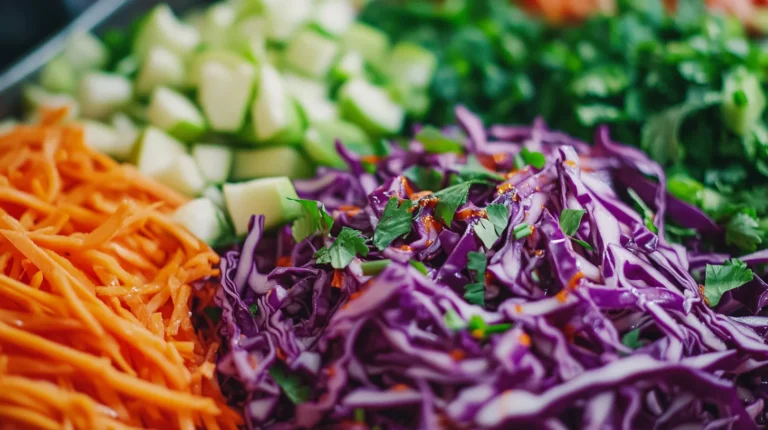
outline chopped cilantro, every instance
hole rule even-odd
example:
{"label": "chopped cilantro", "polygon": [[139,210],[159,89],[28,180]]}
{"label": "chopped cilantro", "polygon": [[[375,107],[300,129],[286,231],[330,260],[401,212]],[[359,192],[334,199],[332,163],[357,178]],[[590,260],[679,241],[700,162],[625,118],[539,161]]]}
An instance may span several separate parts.
{"label": "chopped cilantro", "polygon": [[419,261],[414,260],[410,260],[409,263],[411,266],[415,268],[424,275],[428,275],[428,269],[425,264]]}
{"label": "chopped cilantro", "polygon": [[506,206],[501,204],[490,204],[486,209],[488,219],[494,226],[497,234],[501,235],[506,228],[509,222],[509,214],[508,210]]}
{"label": "chopped cilantro", "polygon": [[467,328],[474,337],[484,339],[490,334],[502,333],[508,330],[513,326],[509,323],[505,323],[489,325],[478,315],[472,315],[468,322]]}
{"label": "chopped cilantro", "polygon": [[494,245],[498,239],[499,235],[493,223],[485,218],[479,220],[474,224],[473,228],[477,237],[481,239],[486,248],[490,249]]}
{"label": "chopped cilantro", "polygon": [[475,283],[472,283],[465,286],[464,298],[469,302],[476,305],[484,306],[484,288],[485,274],[487,263],[487,259],[486,255],[480,252],[469,252],[467,256],[467,269],[475,273]]}
{"label": "chopped cilantro", "polygon": [[361,268],[363,275],[368,276],[373,276],[377,275],[381,272],[390,264],[392,260],[386,259],[384,260],[368,261],[361,263]]}
{"label": "chopped cilantro", "polygon": [[302,216],[295,221],[292,226],[292,234],[297,243],[308,237],[319,232],[327,235],[330,231],[333,225],[334,221],[333,217],[326,212],[325,207],[319,202],[314,200],[296,199],[288,199],[299,203],[302,209]]}
{"label": "chopped cilantro", "polygon": [[641,348],[642,344],[639,339],[640,329],[635,329],[628,332],[622,336],[622,343],[626,346],[632,349],[636,349]]}
{"label": "chopped cilantro", "polygon": [[457,331],[462,330],[467,327],[467,324],[452,308],[445,313],[444,317],[444,321],[447,327],[452,330]]}
{"label": "chopped cilantro", "polygon": [[541,169],[545,166],[546,162],[546,158],[542,153],[538,152],[532,152],[524,147],[519,155],[525,164],[533,166],[537,169]]}
{"label": "chopped cilantro", "polygon": [[465,204],[471,185],[477,182],[475,181],[468,181],[444,189],[434,194],[434,196],[438,198],[438,202],[435,208],[435,213],[437,217],[445,223],[445,225],[450,226],[456,211],[460,205]]}
{"label": "chopped cilantro", "polygon": [[460,142],[449,138],[442,134],[437,128],[430,126],[424,126],[415,137],[416,140],[422,143],[426,152],[435,153],[460,153],[464,148]]}
{"label": "chopped cilantro", "polygon": [[559,224],[561,229],[565,235],[569,236],[573,236],[577,232],[583,216],[586,212],[586,210],[580,209],[564,209],[560,215]]}
{"label": "chopped cilantro", "polygon": [[269,372],[270,375],[281,388],[283,392],[293,403],[298,405],[307,401],[311,394],[311,390],[309,386],[304,383],[298,375],[289,373],[283,364],[276,364],[270,367]]}
{"label": "chopped cilantro", "polygon": [[748,269],[745,263],[737,259],[732,259],[723,265],[707,265],[704,289],[703,294],[706,299],[707,304],[711,307],[718,305],[724,293],[739,287],[749,282],[753,279],[753,274],[752,270]]}
{"label": "chopped cilantro", "polygon": [[412,210],[414,203],[410,200],[405,200],[398,205],[398,197],[391,197],[386,206],[379,222],[374,232],[373,243],[376,247],[382,250],[386,248],[394,240],[399,237],[403,237],[407,235],[411,232],[413,215]]}
{"label": "chopped cilantro", "polygon": [[259,313],[259,309],[258,304],[254,303],[249,306],[249,311],[251,315],[251,316],[255,318],[258,314]]}
{"label": "chopped cilantro", "polygon": [[337,238],[330,246],[319,249],[313,256],[316,260],[317,264],[329,264],[336,269],[345,269],[358,253],[363,256],[367,255],[369,250],[362,232],[348,227],[343,227]]}
{"label": "chopped cilantro", "polygon": [[403,175],[411,181],[421,190],[438,190],[442,188],[444,179],[444,175],[439,171],[435,169],[419,166],[411,166],[403,172]]}
{"label": "chopped cilantro", "polygon": [[726,226],[726,231],[725,238],[728,245],[734,246],[744,251],[749,252],[754,252],[762,242],[762,234],[759,228],[758,222],[748,214],[744,213],[738,213],[730,219]]}

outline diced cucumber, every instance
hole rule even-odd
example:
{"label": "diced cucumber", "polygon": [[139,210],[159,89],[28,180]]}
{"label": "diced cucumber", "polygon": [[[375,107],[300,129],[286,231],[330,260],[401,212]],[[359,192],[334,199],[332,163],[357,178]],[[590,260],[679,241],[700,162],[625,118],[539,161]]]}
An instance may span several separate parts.
{"label": "diced cucumber", "polygon": [[191,58],[188,77],[189,84],[194,87],[198,87],[202,84],[203,68],[210,63],[217,63],[222,65],[229,69],[237,69],[242,67],[247,68],[255,74],[254,65],[242,56],[230,51],[218,49],[206,50],[196,54]]}
{"label": "diced cucumber", "polygon": [[73,93],[77,85],[77,79],[75,71],[70,63],[64,58],[59,56],[47,63],[40,72],[40,84],[46,89],[53,92],[64,93]]}
{"label": "diced cucumber", "polygon": [[265,33],[268,39],[277,42],[285,42],[306,22],[310,19],[313,8],[313,0],[262,0],[262,4],[264,8],[265,24]]}
{"label": "diced cucumber", "polygon": [[326,98],[306,97],[294,97],[299,106],[303,115],[309,123],[311,123],[334,120],[338,118],[338,110],[335,104]]}
{"label": "diced cucumber", "polygon": [[401,81],[391,81],[387,89],[390,96],[394,102],[404,107],[407,113],[414,118],[420,118],[426,114],[429,108],[431,100],[427,94],[427,89],[417,89],[406,83]]}
{"label": "diced cucumber", "polygon": [[341,35],[351,26],[355,19],[355,10],[352,4],[347,0],[321,0],[316,6],[313,20],[319,28],[332,35]]}
{"label": "diced cucumber", "polygon": [[360,53],[352,51],[343,55],[334,67],[332,71],[332,76],[334,80],[344,82],[352,78],[360,77],[364,76],[365,68],[365,61],[363,57]]}
{"label": "diced cucumber", "polygon": [[223,213],[213,202],[206,198],[198,198],[187,203],[179,207],[175,212],[173,216],[174,220],[185,227],[188,231],[207,244],[212,246],[229,232],[229,226]]}
{"label": "diced cucumber", "polygon": [[291,41],[288,46],[285,53],[285,60],[286,66],[294,70],[305,75],[316,78],[322,78],[327,75],[339,51],[337,43],[313,30],[307,29],[300,31]]}
{"label": "diced cucumber", "polygon": [[31,119],[36,119],[39,109],[43,107],[52,108],[67,107],[69,111],[67,117],[68,119],[78,117],[79,111],[79,106],[77,101],[69,95],[65,94],[56,94],[50,93],[38,86],[30,85],[23,88],[23,99],[25,107],[25,115]]}
{"label": "diced cucumber", "polygon": [[305,134],[303,149],[316,164],[342,169],[346,168],[346,164],[338,153],[335,146],[336,139],[340,140],[346,147],[359,154],[368,155],[372,154],[372,143],[369,137],[362,129],[355,125],[344,121],[331,121],[312,124]]}
{"label": "diced cucumber", "polygon": [[435,72],[437,64],[437,60],[434,54],[428,50],[418,45],[408,42],[401,42],[396,44],[391,53],[387,66],[388,75],[394,80],[404,82],[414,88],[421,89],[428,87],[431,82]]}
{"label": "diced cucumber", "polygon": [[200,41],[200,35],[195,28],[179,21],[167,4],[159,4],[148,15],[138,33],[134,42],[134,53],[138,59],[143,59],[152,47],[161,46],[183,57],[193,51]]}
{"label": "diced cucumber", "polygon": [[295,98],[301,98],[305,97],[316,98],[326,98],[328,95],[328,87],[322,82],[303,77],[290,73],[283,73],[282,79],[287,92]]}
{"label": "diced cucumber", "polygon": [[187,196],[195,196],[200,194],[203,190],[205,186],[205,181],[194,159],[188,154],[179,154],[175,159],[150,175],[159,182]]}
{"label": "diced cucumber", "polygon": [[243,62],[231,67],[219,61],[210,60],[202,66],[198,96],[198,100],[207,118],[212,129],[225,132],[235,132],[242,127],[252,95],[255,77],[255,71],[251,65]]}
{"label": "diced cucumber", "polygon": [[403,108],[394,102],[385,90],[358,78],[348,82],[340,89],[339,96],[340,109],[343,117],[357,124],[370,133],[375,135],[382,134],[393,134],[401,130],[404,118]]}
{"label": "diced cucumber", "polygon": [[205,119],[195,105],[183,95],[166,87],[157,87],[153,92],[147,112],[147,118],[150,123],[169,133],[170,135],[187,142],[193,141],[200,137],[206,130]]}
{"label": "diced cucumber", "polygon": [[161,46],[157,46],[150,49],[147,56],[142,63],[140,67],[136,83],[136,90],[139,95],[149,95],[156,86],[163,86],[178,88],[184,86],[186,79],[185,65],[181,57],[173,52]]}
{"label": "diced cucumber", "polygon": [[294,220],[301,215],[301,208],[299,204],[291,199],[297,199],[298,197],[294,188],[289,179],[285,177],[274,178],[258,179],[247,182],[234,184],[225,184],[223,188],[227,209],[233,222],[236,235],[241,236],[247,234],[250,220],[252,215],[264,215],[264,229],[270,229]]}
{"label": "diced cucumber", "polygon": [[118,112],[111,117],[111,125],[117,133],[118,137],[117,147],[122,148],[130,148],[127,152],[117,151],[119,155],[111,155],[115,158],[121,161],[125,160],[131,155],[133,146],[135,145],[140,132],[139,128],[127,114],[122,112]]}
{"label": "diced cucumber", "polygon": [[204,178],[208,183],[217,184],[223,184],[228,178],[232,167],[233,157],[233,153],[231,149],[222,145],[208,144],[196,144],[192,150],[192,156],[195,160]]}
{"label": "diced cucumber", "polygon": [[181,155],[186,154],[187,149],[185,145],[159,129],[149,126],[143,132],[133,149],[131,159],[139,171],[150,176],[163,169]]}
{"label": "diced cucumber", "polygon": [[302,154],[293,147],[281,146],[250,150],[240,150],[235,152],[234,161],[231,177],[232,181],[239,181],[265,177],[284,176],[291,178],[305,178],[312,175],[313,170]]}
{"label": "diced cucumber", "polygon": [[90,33],[77,33],[70,38],[62,54],[62,58],[68,62],[76,72],[82,72],[101,69],[106,66],[109,56],[106,48],[101,41]]}
{"label": "diced cucumber", "polygon": [[222,47],[228,43],[228,39],[229,31],[235,23],[236,17],[236,11],[233,5],[226,3],[219,3],[208,7],[204,14],[204,20],[202,24],[201,38],[203,43],[210,47]]}
{"label": "diced cucumber", "polygon": [[250,61],[256,63],[260,63],[266,60],[267,46],[265,32],[265,21],[263,17],[248,17],[235,25],[228,33],[228,45],[230,49],[241,54]]}
{"label": "diced cucumber", "polygon": [[85,143],[90,147],[96,150],[119,160],[124,160],[128,158],[131,153],[135,141],[126,139],[113,127],[96,121],[88,120],[83,120],[82,123]]}
{"label": "diced cucumber", "polygon": [[226,205],[223,193],[219,187],[214,185],[210,185],[203,190],[202,196],[208,199],[212,202],[219,208],[222,210],[226,210]]}
{"label": "diced cucumber", "polygon": [[132,55],[128,55],[117,62],[115,66],[115,73],[119,75],[125,76],[131,78],[135,77],[138,74],[139,68],[138,60]]}
{"label": "diced cucumber", "polygon": [[96,72],[91,72],[82,77],[78,89],[78,99],[84,116],[89,118],[98,119],[106,118],[122,108],[130,102],[132,98],[133,92],[131,81],[124,77],[119,75]]}
{"label": "diced cucumber", "polygon": [[373,64],[379,64],[384,60],[390,45],[389,39],[387,35],[381,31],[365,24],[355,22],[347,31],[343,36],[343,43],[346,50],[360,53],[365,60]]}
{"label": "diced cucumber", "polygon": [[269,64],[265,64],[261,68],[258,91],[252,107],[252,121],[255,139],[260,142],[277,141],[288,143],[292,142],[294,135],[300,138],[301,124],[296,106],[287,94],[280,76],[276,69]]}

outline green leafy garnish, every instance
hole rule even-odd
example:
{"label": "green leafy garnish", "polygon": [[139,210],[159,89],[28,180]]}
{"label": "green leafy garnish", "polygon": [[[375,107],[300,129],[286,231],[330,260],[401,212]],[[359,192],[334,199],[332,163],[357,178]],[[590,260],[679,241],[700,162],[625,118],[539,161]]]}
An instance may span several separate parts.
{"label": "green leafy garnish", "polygon": [[410,260],[409,263],[411,266],[415,268],[424,275],[428,275],[428,269],[425,264],[419,261],[414,260]]}
{"label": "green leafy garnish", "polygon": [[444,179],[444,175],[437,170],[430,168],[418,166],[412,166],[403,172],[403,175],[411,181],[421,190],[438,190],[442,188]]}
{"label": "green leafy garnish", "polygon": [[730,219],[726,226],[726,233],[725,238],[728,245],[734,246],[744,251],[749,252],[754,252],[762,242],[762,232],[760,231],[758,222],[752,217],[745,213],[738,213]]}
{"label": "green leafy garnish", "polygon": [[435,215],[448,226],[450,226],[458,207],[466,202],[469,190],[472,184],[476,183],[476,181],[468,181],[444,189],[434,194],[434,196],[438,198],[438,202],[435,208]]}
{"label": "green leafy garnish", "polygon": [[486,208],[486,212],[489,220],[493,225],[498,236],[506,229],[509,221],[509,214],[508,210],[506,206],[501,204],[491,204]]}
{"label": "green leafy garnish", "polygon": [[358,423],[365,423],[365,410],[361,408],[356,408],[354,411],[354,421]]}
{"label": "green leafy garnish", "polygon": [[379,222],[374,232],[373,243],[376,247],[382,250],[386,248],[392,241],[399,237],[403,237],[409,234],[412,228],[413,208],[414,203],[410,200],[404,200],[398,205],[398,197],[391,197],[386,206]]}
{"label": "green leafy garnish", "polygon": [[520,155],[522,159],[525,164],[530,165],[536,168],[536,169],[540,169],[544,167],[546,163],[546,158],[542,153],[538,152],[532,152],[524,147],[521,152]]}
{"label": "green leafy garnish", "polygon": [[571,237],[571,240],[584,248],[588,251],[590,251],[594,250],[594,248],[586,242],[582,240],[575,238]]}
{"label": "green leafy garnish", "polygon": [[343,227],[337,238],[330,246],[319,249],[313,256],[316,260],[317,264],[329,264],[336,269],[343,269],[347,267],[357,254],[364,256],[368,255],[369,249],[366,243],[366,239],[360,231],[347,227]]}
{"label": "green leafy garnish", "polygon": [[415,139],[422,143],[426,152],[435,153],[460,153],[464,149],[463,145],[459,142],[449,138],[442,134],[437,128],[430,126],[425,126],[416,134]]}
{"label": "green leafy garnish", "polygon": [[636,349],[641,348],[642,344],[639,339],[640,331],[639,329],[635,329],[628,332],[622,336],[622,343],[626,346],[632,349]]}
{"label": "green leafy garnish", "polygon": [[303,382],[301,378],[298,375],[289,373],[283,364],[276,364],[270,367],[269,372],[270,375],[281,388],[284,394],[296,405],[306,402],[309,398],[311,394],[311,388]]}
{"label": "green leafy garnish", "polygon": [[455,183],[459,183],[471,181],[503,181],[504,177],[482,165],[474,154],[467,155],[467,161],[465,165],[456,165],[457,175],[451,176]]}
{"label": "green leafy garnish", "polygon": [[754,278],[752,270],[748,269],[745,263],[737,259],[732,259],[723,265],[706,265],[705,281],[703,293],[707,303],[710,307],[714,307],[718,305],[724,293],[739,287],[751,281]]}
{"label": "green leafy garnish", "polygon": [[377,275],[382,271],[389,265],[391,264],[391,260],[387,259],[383,260],[367,261],[361,263],[361,268],[363,275],[368,276],[373,276]]}
{"label": "green leafy garnish", "polygon": [[325,206],[319,202],[314,200],[296,199],[288,199],[299,203],[302,209],[302,216],[295,221],[292,226],[292,234],[295,241],[299,242],[306,238],[319,232],[326,236],[329,233],[333,225],[334,221],[333,217],[326,212]]}
{"label": "green leafy garnish", "polygon": [[561,214],[559,220],[559,224],[561,229],[565,235],[569,236],[573,236],[577,232],[581,222],[583,216],[586,212],[586,210],[580,209],[564,209]]}
{"label": "green leafy garnish", "polygon": [[496,228],[492,222],[486,219],[481,218],[474,224],[473,228],[476,234],[481,240],[485,246],[485,247],[489,249],[495,244],[499,237]]}
{"label": "green leafy garnish", "polygon": [[655,233],[659,231],[654,224],[654,213],[652,210],[632,188],[628,188],[627,192],[630,197],[643,214],[643,218],[644,224],[649,230]]}
{"label": "green leafy garnish", "polygon": [[258,305],[255,303],[249,306],[249,311],[251,315],[251,316],[255,318],[258,315],[259,311]]}
{"label": "green leafy garnish", "polygon": [[487,263],[487,259],[486,255],[480,252],[469,252],[467,256],[467,266],[468,270],[475,273],[475,278],[476,282],[466,285],[465,288],[464,298],[470,303],[477,305],[484,306],[484,280]]}

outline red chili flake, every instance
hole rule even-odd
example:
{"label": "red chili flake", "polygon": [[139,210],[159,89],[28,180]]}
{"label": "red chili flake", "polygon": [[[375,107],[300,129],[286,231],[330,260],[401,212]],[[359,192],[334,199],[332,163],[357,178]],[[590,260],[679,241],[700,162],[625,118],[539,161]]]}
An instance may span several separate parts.
{"label": "red chili flake", "polygon": [[399,383],[394,385],[388,390],[398,392],[407,391],[410,389],[407,385],[402,383]]}
{"label": "red chili flake", "polygon": [[282,256],[277,259],[276,265],[279,267],[290,267],[291,265],[291,257],[289,256]]}
{"label": "red chili flake", "polygon": [[360,213],[361,209],[359,207],[351,205],[341,205],[340,207],[339,205],[339,210],[344,211],[347,215],[351,216],[355,216]]}
{"label": "red chili flake", "polygon": [[342,270],[336,269],[335,271],[334,269],[334,274],[332,279],[331,286],[337,288],[342,288],[344,278]]}
{"label": "red chili flake", "polygon": [[578,271],[573,275],[569,281],[568,286],[569,289],[574,290],[576,289],[580,281],[580,280],[584,278],[584,275],[582,271]]}
{"label": "red chili flake", "polygon": [[562,303],[566,302],[568,295],[568,291],[564,289],[559,292],[556,295],[557,300]]}
{"label": "red chili flake", "polygon": [[527,333],[524,333],[520,334],[519,339],[518,339],[520,344],[526,347],[530,347],[532,342],[530,337]]}
{"label": "red chili flake", "polygon": [[459,349],[455,349],[450,352],[450,357],[456,361],[460,361],[463,360],[466,356],[465,352]]}

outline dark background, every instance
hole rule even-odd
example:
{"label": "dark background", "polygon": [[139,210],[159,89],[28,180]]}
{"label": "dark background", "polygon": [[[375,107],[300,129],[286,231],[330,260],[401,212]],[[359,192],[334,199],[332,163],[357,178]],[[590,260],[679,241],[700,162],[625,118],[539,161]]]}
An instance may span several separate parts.
{"label": "dark background", "polygon": [[96,0],[0,0],[0,71],[5,69],[37,45],[61,29],[75,17]]}

